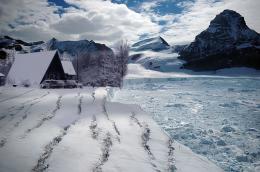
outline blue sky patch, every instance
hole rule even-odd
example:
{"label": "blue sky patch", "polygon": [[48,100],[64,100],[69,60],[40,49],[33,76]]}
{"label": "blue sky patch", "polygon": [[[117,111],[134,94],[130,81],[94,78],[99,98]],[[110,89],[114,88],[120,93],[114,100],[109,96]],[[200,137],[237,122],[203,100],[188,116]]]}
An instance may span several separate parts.
{"label": "blue sky patch", "polygon": [[[183,8],[177,5],[179,2],[190,1],[192,0],[177,0],[173,2],[172,0],[165,0],[167,1],[158,2],[158,5],[154,8],[154,12],[161,15],[172,14],[174,13],[175,14],[181,13],[183,10]],[[148,2],[155,2],[157,1],[139,0],[130,0],[132,1],[126,0],[112,0],[113,3],[124,4],[125,4],[129,7],[128,8],[135,10],[137,12],[139,12],[140,8],[139,8],[142,3]]]}
{"label": "blue sky patch", "polygon": [[67,3],[63,0],[49,0],[47,1],[51,4],[55,4],[56,6],[60,6],[64,8],[67,8],[71,6],[71,5]]}

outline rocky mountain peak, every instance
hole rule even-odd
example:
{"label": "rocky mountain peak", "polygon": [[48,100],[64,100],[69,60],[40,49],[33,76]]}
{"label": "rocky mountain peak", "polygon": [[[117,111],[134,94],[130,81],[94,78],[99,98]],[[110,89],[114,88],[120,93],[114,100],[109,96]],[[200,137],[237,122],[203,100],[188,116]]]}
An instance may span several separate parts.
{"label": "rocky mountain peak", "polygon": [[257,33],[249,28],[246,24],[244,17],[243,17],[238,13],[234,11],[230,10],[225,10],[219,14],[211,21],[209,26],[206,32],[213,33],[211,34],[217,33],[221,34],[222,33],[227,34],[227,36],[228,36],[236,41],[236,40],[243,39],[254,39],[257,35]]}
{"label": "rocky mountain peak", "polygon": [[[244,52],[248,57],[248,54],[253,54],[254,58],[259,53],[260,39],[260,34],[249,28],[246,24],[244,17],[238,13],[232,10],[225,10],[217,15],[210,23],[209,27],[198,35],[193,42],[181,50],[180,57],[188,62],[199,60],[208,59],[214,56],[217,61],[219,56],[226,59],[222,59],[222,64],[219,66],[234,66],[232,61],[236,60],[230,60],[231,55],[239,57],[245,57]],[[243,66],[241,58],[238,66]],[[227,60],[230,64],[225,64]],[[251,60],[249,65],[251,67]],[[205,66],[207,65],[205,62]],[[214,68],[217,69],[218,67]]]}
{"label": "rocky mountain peak", "polygon": [[231,10],[224,10],[224,11],[217,15],[210,23],[210,25],[218,24],[222,26],[223,27],[229,27],[236,26],[242,28],[248,28],[244,19],[240,14],[235,11]]}

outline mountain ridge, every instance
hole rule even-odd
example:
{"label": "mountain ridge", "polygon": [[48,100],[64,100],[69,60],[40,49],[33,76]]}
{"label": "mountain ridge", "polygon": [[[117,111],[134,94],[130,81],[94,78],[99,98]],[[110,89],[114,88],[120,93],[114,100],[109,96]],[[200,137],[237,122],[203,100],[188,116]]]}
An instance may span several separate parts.
{"label": "mountain ridge", "polygon": [[187,63],[183,65],[183,68],[191,69],[197,71],[211,70],[215,70],[224,68],[237,67],[251,67],[256,69],[260,69],[260,34],[253,30],[248,27],[243,17],[238,13],[234,11],[230,10],[225,10],[217,15],[210,23],[209,27],[196,36],[195,40],[185,47],[180,51],[180,59],[185,60]]}
{"label": "mountain ridge", "polygon": [[157,37],[147,38],[137,42],[132,45],[131,50],[134,51],[143,51],[147,50],[160,51],[165,50],[170,48],[170,46],[166,40],[160,36]]}

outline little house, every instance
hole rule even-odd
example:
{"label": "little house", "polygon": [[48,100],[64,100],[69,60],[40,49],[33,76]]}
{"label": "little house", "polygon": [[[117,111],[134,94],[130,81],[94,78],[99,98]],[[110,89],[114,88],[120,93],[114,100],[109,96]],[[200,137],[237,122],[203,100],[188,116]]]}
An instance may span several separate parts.
{"label": "little house", "polygon": [[[59,80],[65,80],[67,75],[76,75],[73,66],[67,67],[68,65],[63,65],[60,59],[59,54],[57,51],[45,51],[41,52],[22,54],[16,54],[14,62],[7,76],[7,84],[14,85],[37,85],[41,84],[44,80],[48,80],[52,79]],[[67,72],[65,74],[65,71],[64,66],[65,66]]]}

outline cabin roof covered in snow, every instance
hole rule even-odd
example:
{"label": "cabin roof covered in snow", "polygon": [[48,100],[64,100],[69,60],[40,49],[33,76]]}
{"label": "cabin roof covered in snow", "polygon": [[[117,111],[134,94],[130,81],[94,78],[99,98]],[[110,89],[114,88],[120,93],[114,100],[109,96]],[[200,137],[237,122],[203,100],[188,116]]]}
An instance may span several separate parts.
{"label": "cabin roof covered in snow", "polygon": [[6,76],[2,73],[0,73],[0,77],[3,77]]}
{"label": "cabin roof covered in snow", "polygon": [[50,64],[56,53],[56,49],[55,51],[48,51],[32,53],[22,54],[17,54],[16,53],[14,62],[7,76],[7,81],[12,84],[21,84],[22,82],[29,81],[29,83],[33,85],[40,84]]}
{"label": "cabin roof covered in snow", "polygon": [[76,73],[74,69],[73,65],[71,61],[66,61],[68,60],[64,61],[66,60],[62,61],[61,60],[62,64],[65,74],[72,75],[76,75]]}

